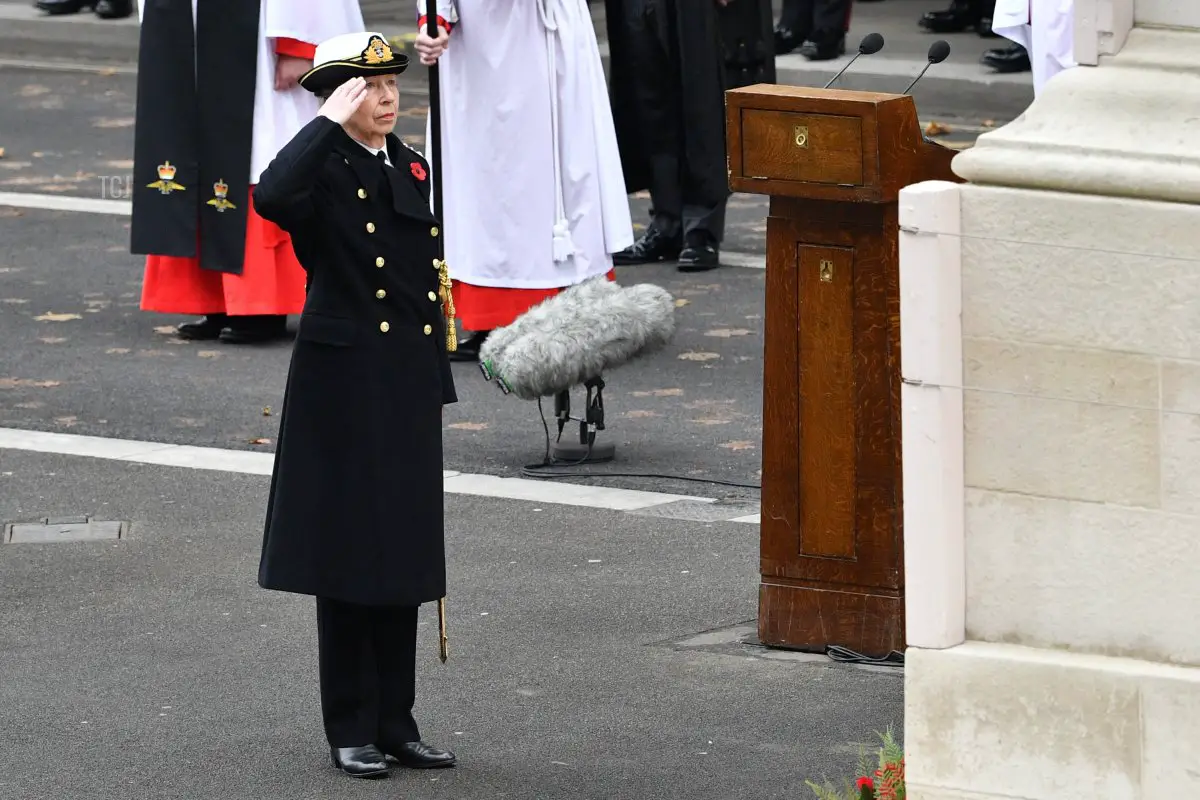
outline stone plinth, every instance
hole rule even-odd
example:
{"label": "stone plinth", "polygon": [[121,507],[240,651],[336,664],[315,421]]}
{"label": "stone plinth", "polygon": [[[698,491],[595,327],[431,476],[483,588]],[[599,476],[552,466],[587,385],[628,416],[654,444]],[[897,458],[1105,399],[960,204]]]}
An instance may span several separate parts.
{"label": "stone plinth", "polygon": [[1063,797],[1154,800],[1200,793],[1200,579],[1200,235],[1200,28],[1200,3],[1156,0],[1132,9],[1133,26],[1116,54],[1056,76],[1023,118],[985,137],[953,165],[969,184],[923,184],[905,190],[901,204],[901,263],[906,580],[909,640],[906,682],[907,773],[911,800],[1046,800]]}

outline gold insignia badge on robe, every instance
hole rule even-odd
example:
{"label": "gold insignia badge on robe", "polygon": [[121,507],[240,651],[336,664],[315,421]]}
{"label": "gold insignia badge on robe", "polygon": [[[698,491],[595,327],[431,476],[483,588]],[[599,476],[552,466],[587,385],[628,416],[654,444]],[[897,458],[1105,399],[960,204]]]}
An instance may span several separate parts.
{"label": "gold insignia badge on robe", "polygon": [[214,197],[206,203],[215,207],[219,213],[228,208],[236,208],[235,205],[227,200],[228,186],[223,180],[219,180],[213,184]]}
{"label": "gold insignia badge on robe", "polygon": [[367,46],[361,54],[365,64],[372,65],[390,62],[394,60],[393,52],[391,47],[385,40],[378,36],[372,36]]}
{"label": "gold insignia badge on robe", "polygon": [[161,164],[157,168],[158,180],[147,185],[147,188],[155,188],[165,195],[170,193],[174,190],[185,190],[185,187],[174,180],[177,172],[177,167],[173,165],[168,160]]}

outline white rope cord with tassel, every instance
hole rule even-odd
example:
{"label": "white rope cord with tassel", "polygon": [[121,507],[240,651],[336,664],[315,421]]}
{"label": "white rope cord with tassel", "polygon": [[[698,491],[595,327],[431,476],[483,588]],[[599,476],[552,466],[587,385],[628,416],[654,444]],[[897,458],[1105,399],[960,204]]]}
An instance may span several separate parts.
{"label": "white rope cord with tassel", "polygon": [[575,253],[575,247],[571,236],[565,209],[565,203],[562,184],[561,143],[559,129],[559,117],[555,34],[558,30],[557,18],[550,5],[559,0],[537,0],[539,14],[546,31],[550,93],[554,178],[556,197],[556,217],[553,227],[552,253],[555,262],[565,261]]}

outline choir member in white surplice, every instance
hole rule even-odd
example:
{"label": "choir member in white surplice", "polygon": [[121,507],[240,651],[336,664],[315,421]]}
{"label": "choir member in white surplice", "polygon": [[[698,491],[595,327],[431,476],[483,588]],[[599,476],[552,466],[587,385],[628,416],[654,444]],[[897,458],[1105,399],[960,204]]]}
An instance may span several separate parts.
{"label": "choir member in white surplice", "polygon": [[[474,334],[459,343],[456,360],[477,360],[480,345],[490,331],[510,323],[523,312],[562,289],[592,277],[612,274],[612,256],[632,243],[632,224],[599,48],[586,0],[441,0],[436,4],[440,37],[427,37],[426,0],[418,0],[419,30],[417,48],[424,64],[439,63],[441,123],[441,156],[445,250],[458,315],[464,328]],[[425,155],[438,145],[427,136]]]}

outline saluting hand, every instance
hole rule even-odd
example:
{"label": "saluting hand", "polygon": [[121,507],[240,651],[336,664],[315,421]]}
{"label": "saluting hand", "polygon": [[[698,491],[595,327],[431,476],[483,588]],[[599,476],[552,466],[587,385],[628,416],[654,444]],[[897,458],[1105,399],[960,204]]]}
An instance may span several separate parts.
{"label": "saluting hand", "polygon": [[428,66],[433,65],[448,47],[449,33],[444,27],[438,26],[438,37],[435,39],[429,36],[426,29],[423,25],[418,31],[415,46],[420,56],[421,63]]}
{"label": "saluting hand", "polygon": [[362,103],[367,94],[366,81],[361,77],[356,77],[347,81],[336,88],[322,106],[319,113],[340,125],[349,120]]}

